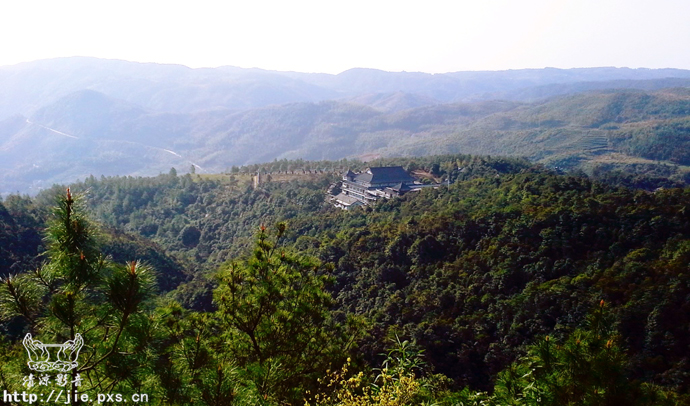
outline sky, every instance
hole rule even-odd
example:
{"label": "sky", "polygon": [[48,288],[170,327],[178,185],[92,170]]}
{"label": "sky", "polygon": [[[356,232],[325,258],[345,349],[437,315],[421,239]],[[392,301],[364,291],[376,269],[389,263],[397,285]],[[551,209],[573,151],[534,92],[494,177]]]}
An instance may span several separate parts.
{"label": "sky", "polygon": [[288,71],[337,73],[355,67],[436,73],[469,70],[495,70],[550,67],[564,68],[605,66],[690,69],[690,0],[523,0],[387,1],[227,0],[223,1],[129,0],[108,1],[50,0],[4,1],[0,8],[0,66],[41,59],[71,56],[87,56],[135,61],[180,64],[192,67],[214,67],[226,65]]}

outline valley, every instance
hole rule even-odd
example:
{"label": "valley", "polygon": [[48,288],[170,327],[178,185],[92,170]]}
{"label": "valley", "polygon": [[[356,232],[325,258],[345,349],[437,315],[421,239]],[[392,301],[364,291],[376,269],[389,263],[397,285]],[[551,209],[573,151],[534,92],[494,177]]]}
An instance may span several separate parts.
{"label": "valley", "polygon": [[[194,70],[180,67],[73,58],[0,69],[0,79],[11,72],[18,93],[21,79],[42,65],[46,89],[41,102],[14,103],[16,110],[0,113],[0,163],[0,193],[36,193],[54,184],[70,182],[90,176],[151,176],[168,171],[172,167],[185,172],[194,164],[200,172],[221,173],[238,166],[284,159],[334,160],[352,158],[411,156],[458,153],[521,156],[554,168],[594,172],[600,155],[607,156],[607,165],[628,172],[629,163],[641,159],[654,160],[645,170],[652,173],[658,165],[674,167],[676,181],[684,182],[685,148],[668,150],[667,139],[687,139],[690,74],[684,71],[607,69],[487,72],[435,75],[354,70],[338,75],[316,75],[236,69]],[[307,86],[298,94],[241,107],[216,98],[267,85],[295,90],[296,83]],[[58,85],[53,76],[76,69],[87,73],[79,78],[68,76]],[[198,102],[195,108],[181,102],[165,107],[161,101],[172,102],[183,94]],[[522,86],[524,93],[490,93],[489,88]],[[36,96],[16,94],[12,100],[31,100]],[[82,157],[68,166],[63,160],[70,155]],[[106,80],[104,72],[122,72]],[[264,94],[277,95],[273,87]],[[241,100],[252,100],[243,92]],[[165,93],[155,93],[163,85]]]}
{"label": "valley", "polygon": [[[232,68],[200,69],[87,58],[63,58],[0,68],[0,193],[0,380],[8,392],[37,391],[22,384],[28,372],[24,342],[74,342],[83,338],[82,358],[69,364],[85,383],[82,393],[146,394],[153,404],[260,405],[511,405],[515,404],[684,405],[689,403],[690,295],[690,74],[682,69],[550,69],[432,74],[354,69],[335,75]],[[366,204],[332,204],[339,193],[362,196]]]}

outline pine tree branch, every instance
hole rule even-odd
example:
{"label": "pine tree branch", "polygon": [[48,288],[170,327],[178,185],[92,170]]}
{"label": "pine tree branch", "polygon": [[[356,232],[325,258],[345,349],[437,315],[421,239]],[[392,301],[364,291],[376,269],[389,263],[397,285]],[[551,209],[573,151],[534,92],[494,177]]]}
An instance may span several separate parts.
{"label": "pine tree branch", "polygon": [[85,372],[89,371],[93,369],[106,359],[115,353],[120,338],[123,331],[124,331],[129,314],[124,314],[119,326],[118,331],[113,344],[109,351],[91,365],[87,367],[79,368],[78,372]]}

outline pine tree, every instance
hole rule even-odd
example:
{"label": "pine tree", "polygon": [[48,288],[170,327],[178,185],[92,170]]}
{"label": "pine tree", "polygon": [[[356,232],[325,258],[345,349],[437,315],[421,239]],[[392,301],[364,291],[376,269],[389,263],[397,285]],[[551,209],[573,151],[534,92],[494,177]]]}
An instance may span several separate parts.
{"label": "pine tree", "polygon": [[613,318],[605,309],[605,302],[602,300],[596,310],[589,315],[585,328],[574,331],[564,343],[559,345],[547,336],[529,348],[528,355],[499,374],[495,388],[495,401],[501,405],[543,405],[547,406],[586,405],[598,406],[639,405],[678,405],[673,395],[655,386],[631,380],[627,376],[628,360],[620,345]]}
{"label": "pine tree", "polygon": [[264,226],[259,233],[253,255],[244,263],[231,262],[222,269],[220,275],[220,285],[214,293],[214,299],[219,308],[218,316],[225,331],[225,338],[232,356],[247,381],[253,386],[261,397],[278,399],[282,401],[301,402],[304,388],[327,368],[335,349],[342,356],[341,348],[336,347],[340,336],[329,315],[330,295],[323,290],[327,278],[321,273],[326,269],[317,260],[287,252],[279,243],[285,232],[286,224],[277,224],[275,237],[271,239]]}
{"label": "pine tree", "polygon": [[285,224],[278,224],[274,236],[262,226],[250,257],[227,262],[218,273],[219,286],[214,292],[214,301],[218,307],[217,312],[200,314],[185,310],[175,302],[160,310],[167,344],[162,350],[156,370],[167,402],[179,404],[203,404],[211,406],[246,404],[254,405],[303,404],[306,390],[318,388],[318,378],[323,376],[327,369],[343,363],[351,346],[362,330],[359,320],[348,320],[347,330],[331,320],[329,308],[333,301],[323,287],[329,278],[324,274],[330,269],[313,258],[294,253],[282,246],[281,242],[286,230]]}
{"label": "pine tree", "polygon": [[137,261],[124,265],[114,264],[99,251],[98,230],[86,215],[81,198],[73,195],[68,188],[67,193],[59,197],[46,233],[46,263],[36,271],[5,278],[0,285],[0,315],[5,320],[16,318],[24,320],[28,334],[23,344],[35,352],[37,347],[30,348],[37,338],[46,343],[65,343],[66,347],[58,355],[62,361],[79,364],[70,371],[72,392],[77,390],[81,393],[107,393],[114,390],[126,391],[137,385],[139,366],[146,341],[149,318],[143,311],[143,303],[153,294],[154,278],[152,270]]}

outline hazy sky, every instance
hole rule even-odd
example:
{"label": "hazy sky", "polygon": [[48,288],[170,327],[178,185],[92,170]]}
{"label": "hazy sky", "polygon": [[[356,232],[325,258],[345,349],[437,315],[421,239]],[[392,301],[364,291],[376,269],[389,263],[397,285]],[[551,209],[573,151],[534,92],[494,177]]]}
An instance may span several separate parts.
{"label": "hazy sky", "polygon": [[89,56],[147,62],[176,63],[194,67],[212,67],[226,65],[282,70],[337,73],[353,67],[366,67],[394,71],[446,72],[464,70],[492,70],[524,68],[617,66],[658,68],[669,67],[690,69],[690,0],[538,0],[377,1],[373,0],[321,1],[292,0],[158,1],[136,0],[100,1],[52,0],[46,1],[15,0],[3,2],[0,8],[0,65],[64,56]]}

